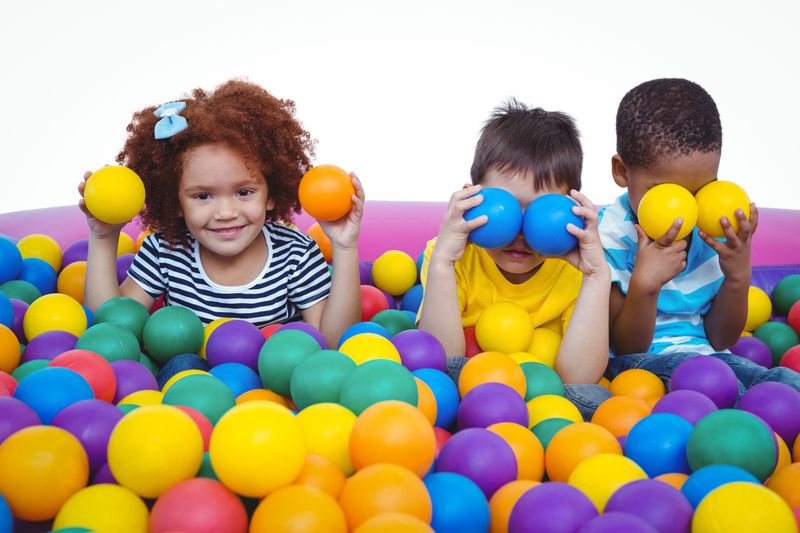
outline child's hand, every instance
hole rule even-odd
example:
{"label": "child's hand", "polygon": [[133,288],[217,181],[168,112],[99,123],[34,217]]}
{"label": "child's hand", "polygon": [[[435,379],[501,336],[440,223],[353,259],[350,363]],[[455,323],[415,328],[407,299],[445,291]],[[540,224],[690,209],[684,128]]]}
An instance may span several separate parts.
{"label": "child's hand", "polygon": [[733,228],[727,217],[721,217],[720,222],[724,232],[726,241],[722,242],[700,231],[698,233],[701,239],[718,253],[721,270],[728,280],[749,284],[751,275],[751,243],[758,224],[758,210],[754,203],[751,203],[751,214],[749,222],[741,208],[736,210],[735,215],[739,229],[738,233],[734,232]]}
{"label": "child's hand", "polygon": [[337,220],[326,222],[320,221],[320,225],[326,235],[330,238],[333,247],[342,250],[353,250],[357,249],[365,196],[362,185],[356,174],[351,173],[352,182],[356,193],[352,197],[352,206],[349,212],[344,216]]}
{"label": "child's hand", "polygon": [[111,238],[118,239],[121,230],[125,223],[112,225],[101,221],[94,217],[88,210],[84,197],[84,193],[87,179],[92,175],[92,172],[88,171],[83,175],[84,181],[79,183],[78,190],[81,197],[78,204],[80,208],[86,216],[90,231],[93,236],[100,239]]}
{"label": "child's hand", "polygon": [[598,215],[592,202],[583,194],[576,190],[571,190],[570,195],[579,205],[572,208],[574,214],[585,219],[584,230],[572,224],[567,224],[567,231],[578,239],[579,243],[578,247],[564,255],[563,259],[573,265],[586,276],[593,276],[600,273],[608,274],[608,268],[598,230]]}
{"label": "child's hand", "polygon": [[686,268],[687,240],[674,241],[684,221],[679,217],[664,235],[655,241],[651,241],[639,224],[635,224],[638,240],[638,249],[631,282],[648,292],[657,292],[661,290],[662,286],[671,280]]}
{"label": "child's hand", "polygon": [[485,224],[489,220],[485,214],[468,221],[464,220],[464,212],[480,204],[483,200],[483,196],[478,194],[481,189],[481,185],[465,185],[462,189],[454,193],[451,197],[440,226],[436,244],[432,253],[431,261],[436,259],[450,263],[454,263],[462,257],[471,231]]}

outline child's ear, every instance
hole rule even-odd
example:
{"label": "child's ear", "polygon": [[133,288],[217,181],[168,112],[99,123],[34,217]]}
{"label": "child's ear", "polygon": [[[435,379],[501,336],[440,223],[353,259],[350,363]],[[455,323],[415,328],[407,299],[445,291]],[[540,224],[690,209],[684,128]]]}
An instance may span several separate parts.
{"label": "child's ear", "polygon": [[627,166],[619,155],[615,154],[611,160],[611,168],[613,179],[617,185],[623,188],[627,188],[628,184],[628,170]]}
{"label": "child's ear", "polygon": [[270,211],[274,209],[275,207],[275,202],[273,198],[271,197],[269,197],[266,206],[266,211]]}

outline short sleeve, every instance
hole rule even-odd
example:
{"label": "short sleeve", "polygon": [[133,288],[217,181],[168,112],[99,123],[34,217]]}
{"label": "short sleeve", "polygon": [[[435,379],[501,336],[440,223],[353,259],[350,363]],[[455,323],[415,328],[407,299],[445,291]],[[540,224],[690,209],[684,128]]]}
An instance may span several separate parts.
{"label": "short sleeve", "polygon": [[302,251],[294,258],[295,266],[288,282],[288,299],[300,309],[306,309],[328,297],[331,286],[331,275],[321,251],[315,241],[309,238]]}
{"label": "short sleeve", "polygon": [[600,210],[598,229],[603,247],[606,261],[610,268],[611,282],[619,284],[622,291],[626,294],[629,283],[636,254],[638,239],[633,221],[629,213],[621,207],[619,202]]}
{"label": "short sleeve", "polygon": [[[420,272],[420,280],[423,287],[423,298],[417,314],[417,323],[421,316],[421,311],[424,306],[425,298],[425,289],[427,282],[428,272],[432,253],[436,243],[436,237],[427,242],[424,252],[422,266]],[[464,284],[463,273],[456,267],[455,272],[459,310],[463,313],[466,303],[466,296],[464,288]]]}
{"label": "short sleeve", "polygon": [[163,294],[166,290],[166,277],[164,272],[161,267],[161,241],[156,234],[151,234],[145,238],[130,267],[127,275],[132,279],[146,292],[153,298],[157,298]]}

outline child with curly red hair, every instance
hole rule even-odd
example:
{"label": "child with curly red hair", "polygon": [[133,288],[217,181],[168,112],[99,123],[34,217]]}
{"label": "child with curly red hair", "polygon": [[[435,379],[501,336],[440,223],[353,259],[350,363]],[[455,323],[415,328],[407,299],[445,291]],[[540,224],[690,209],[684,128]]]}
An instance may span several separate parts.
{"label": "child with curly red hair", "polygon": [[[116,160],[139,174],[146,188],[146,205],[141,215],[145,225],[155,231],[144,240],[122,285],[116,283],[116,250],[121,225],[109,225],[90,215],[82,197],[79,203],[90,228],[84,303],[92,310],[111,298],[123,296],[135,299],[149,309],[161,295],[166,305],[180,305],[193,311],[205,324],[222,317],[244,319],[258,326],[301,319],[320,330],[333,347],[344,330],[361,319],[357,245],[365,194],[357,177],[351,174],[355,191],[350,212],[339,220],[320,223],[333,244],[333,276],[329,271],[316,241],[283,223],[299,211],[298,186],[313,154],[313,140],[294,116],[294,102],[276,98],[258,85],[233,79],[208,92],[196,88],[187,99],[135,112],[127,128],[128,137]],[[81,197],[90,172],[79,186]]]}

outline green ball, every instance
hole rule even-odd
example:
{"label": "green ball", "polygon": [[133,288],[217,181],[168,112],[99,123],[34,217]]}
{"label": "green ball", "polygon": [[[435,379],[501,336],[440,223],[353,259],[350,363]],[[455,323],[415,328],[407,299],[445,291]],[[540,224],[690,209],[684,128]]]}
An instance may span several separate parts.
{"label": "green ball", "polygon": [[124,415],[129,413],[140,407],[139,405],[135,404],[121,404],[123,405],[118,405],[117,407],[123,414]]}
{"label": "green ball", "polygon": [[144,326],[150,315],[147,309],[140,303],[132,298],[122,297],[117,297],[109,300],[100,305],[93,315],[92,324],[111,323],[125,327],[131,331],[136,337],[141,345]]}
{"label": "green ball", "polygon": [[164,405],[183,406],[190,407],[202,413],[214,425],[230,409],[236,405],[235,397],[229,388],[220,380],[212,375],[204,374],[194,374],[181,378],[173,383],[164,394],[162,401]]}
{"label": "green ball", "polygon": [[387,309],[377,313],[369,320],[382,326],[393,336],[403,331],[411,329],[415,329],[416,326],[412,320],[403,312],[399,310]]}
{"label": "green ball", "polygon": [[569,420],[561,418],[551,418],[542,421],[535,425],[531,430],[541,443],[545,451],[553,437],[562,429],[567,426],[573,424],[573,422]]}
{"label": "green ball", "polygon": [[0,292],[4,293],[9,298],[14,298],[25,302],[31,304],[42,295],[36,286],[29,282],[24,280],[11,280],[4,283],[0,284]]}
{"label": "green ball", "polygon": [[297,365],[290,379],[290,390],[292,399],[300,410],[313,404],[329,402],[338,403],[342,386],[345,381],[356,368],[355,362],[349,357],[335,350],[322,350],[308,356]]}
{"label": "green ball", "polygon": [[11,375],[18,383],[27,376],[35,371],[48,366],[51,360],[43,359],[37,359],[25,362],[12,371]]}
{"label": "green ball", "polygon": [[120,325],[108,323],[104,323],[92,326],[83,332],[76,342],[76,349],[91,351],[100,355],[109,362],[113,362],[121,360],[133,360],[138,361],[140,356],[140,345],[134,334],[128,329]]}
{"label": "green ball", "polygon": [[772,472],[777,462],[777,447],[771,431],[761,420],[749,412],[733,409],[722,409],[708,414],[696,423],[689,437],[687,445],[687,456],[689,464],[693,471],[712,464],[727,464],[737,466],[749,472],[763,483]]}
{"label": "green ball", "polygon": [[526,393],[524,398],[526,402],[533,398],[543,395],[553,395],[564,396],[565,392],[562,380],[554,370],[546,365],[534,362],[527,362],[520,365],[526,379]]}
{"label": "green ball", "polygon": [[310,335],[302,331],[286,329],[278,331],[269,337],[261,348],[258,359],[258,370],[264,387],[285,396],[290,394],[290,382],[295,368],[305,359],[312,354],[321,351],[319,343]]}
{"label": "green ball", "polygon": [[160,370],[160,365],[150,357],[143,353],[140,353],[138,361],[143,365],[156,377],[157,377]]}
{"label": "green ball", "polygon": [[402,365],[393,361],[382,359],[375,359],[363,363],[354,370],[342,386],[339,403],[358,415],[368,407],[381,401],[390,400],[396,400],[408,403],[416,407],[418,402],[418,391],[416,381],[413,374]]}
{"label": "green ball", "polygon": [[773,307],[774,316],[787,316],[790,309],[794,303],[800,300],[800,274],[794,274],[783,277],[774,287],[771,296]]}
{"label": "green ball", "polygon": [[756,329],[752,335],[766,343],[770,350],[772,357],[774,366],[778,366],[783,355],[790,348],[800,343],[800,339],[795,331],[788,325],[784,323],[771,321],[764,324]]}
{"label": "green ball", "polygon": [[199,470],[195,477],[201,478],[206,478],[216,480],[218,480],[218,477],[215,472],[211,463],[209,451],[205,451],[203,454],[201,465]]}
{"label": "green ball", "polygon": [[186,308],[178,306],[168,306],[158,310],[147,319],[143,332],[143,338],[144,344],[150,356],[160,363],[164,363],[174,356],[185,353],[198,353],[203,344],[204,336],[204,328],[202,322],[193,312]]}

